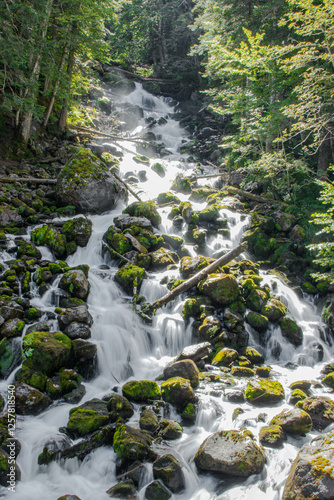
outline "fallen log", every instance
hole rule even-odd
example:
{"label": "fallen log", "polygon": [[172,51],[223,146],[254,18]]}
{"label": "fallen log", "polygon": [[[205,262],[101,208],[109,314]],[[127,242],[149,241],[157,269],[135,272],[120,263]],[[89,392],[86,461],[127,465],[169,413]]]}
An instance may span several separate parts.
{"label": "fallen log", "polygon": [[163,297],[152,304],[151,305],[153,311],[164,306],[175,298],[182,293],[188,290],[199,283],[203,279],[209,274],[214,272],[220,267],[226,264],[241,254],[247,247],[247,242],[243,242],[208,266],[204,268],[189,279],[185,281],[181,284],[175,288]]}
{"label": "fallen log", "polygon": [[1,176],[0,179],[0,183],[18,183],[20,182],[25,183],[46,184],[56,184],[57,180],[56,179],[42,178],[25,178],[19,177],[15,178],[11,177],[5,177]]}
{"label": "fallen log", "polygon": [[281,204],[281,205],[285,206],[289,206],[287,203],[262,196],[253,194],[248,192],[231,186],[227,186],[225,189],[231,194],[237,194],[247,199],[261,203]]}
{"label": "fallen log", "polygon": [[124,181],[115,173],[111,174],[114,175],[115,178],[124,185],[127,190],[140,202],[142,201],[138,195],[130,188],[128,184]]}
{"label": "fallen log", "polygon": [[85,127],[72,125],[68,125],[68,128],[71,129],[80,131],[84,132],[101,137],[109,138],[113,140],[119,141],[138,142],[143,144],[147,143],[141,139],[136,138],[122,137],[101,132],[98,131],[94,129],[90,129]]}

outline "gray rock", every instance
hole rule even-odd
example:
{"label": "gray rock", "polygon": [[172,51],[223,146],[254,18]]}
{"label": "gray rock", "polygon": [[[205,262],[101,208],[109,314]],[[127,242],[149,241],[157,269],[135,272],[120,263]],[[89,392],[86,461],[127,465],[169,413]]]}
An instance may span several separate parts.
{"label": "gray rock", "polygon": [[171,491],[166,488],[159,480],[156,480],[152,482],[146,487],[145,494],[145,500],[168,500],[172,495]]}
{"label": "gray rock", "polygon": [[211,343],[207,342],[203,342],[203,343],[191,345],[184,348],[181,352],[176,359],[176,361],[178,361],[186,359],[190,359],[194,361],[196,363],[210,354],[212,350],[211,345]]}
{"label": "gray rock", "polygon": [[334,401],[328,398],[320,396],[313,396],[300,401],[296,405],[296,407],[301,409],[308,413],[312,420],[313,424],[313,428],[320,431],[324,430],[327,426],[334,422]]}
{"label": "gray rock", "polygon": [[43,412],[46,408],[52,404],[52,400],[47,396],[38,390],[26,384],[22,383],[18,383],[15,385],[16,403],[16,407],[15,407],[17,414],[22,415],[38,415]]}
{"label": "gray rock", "polygon": [[65,328],[64,333],[72,340],[79,338],[85,339],[89,339],[91,336],[91,332],[90,328],[86,325],[82,323],[76,322],[72,322]]}
{"label": "gray rock", "polygon": [[168,488],[174,493],[178,493],[184,489],[185,487],[184,477],[181,464],[179,462],[174,456],[170,454],[166,454],[158,458],[153,464],[153,474],[155,479],[161,479],[164,484]]}
{"label": "gray rock", "polygon": [[60,288],[70,292],[72,296],[85,300],[88,295],[90,287],[89,288],[89,283],[83,271],[78,269],[74,269],[76,270],[71,270],[64,273],[60,281],[59,286]]}
{"label": "gray rock", "polygon": [[163,374],[165,379],[167,379],[178,376],[189,380],[193,388],[197,387],[199,384],[199,371],[194,361],[190,360],[184,360],[178,361],[172,364],[165,367]]}
{"label": "gray rock", "polygon": [[291,409],[287,409],[283,410],[280,414],[274,416],[269,425],[280,425],[286,434],[291,434],[295,435],[308,433],[312,428],[312,420],[309,414],[299,408],[295,408]]}
{"label": "gray rock", "polygon": [[65,329],[70,323],[75,322],[83,323],[89,326],[91,326],[93,322],[93,318],[88,311],[88,307],[84,305],[80,306],[66,309],[66,310],[59,314],[57,318],[61,329]]}

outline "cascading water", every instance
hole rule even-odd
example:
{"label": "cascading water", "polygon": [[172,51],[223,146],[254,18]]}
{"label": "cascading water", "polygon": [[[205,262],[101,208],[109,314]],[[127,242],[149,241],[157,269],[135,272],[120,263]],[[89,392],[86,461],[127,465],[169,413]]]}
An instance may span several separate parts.
{"label": "cascading water", "polygon": [[[113,262],[107,262],[102,255],[102,236],[124,207],[120,206],[115,210],[102,216],[91,216],[93,233],[87,246],[79,249],[67,261],[70,266],[89,264],[91,289],[88,299],[89,310],[93,317],[92,338],[98,349],[98,374],[93,380],[85,383],[86,393],[80,404],[93,398],[101,398],[121,385],[128,379],[155,379],[167,364],[186,346],[192,343],[191,324],[186,329],[182,316],[183,301],[180,297],[157,314],[152,325],[145,325],[133,310],[131,300],[120,291],[113,278],[117,270]],[[202,382],[196,392],[198,399],[198,411],[195,425],[184,427],[182,438],[163,446],[177,457],[183,466],[186,489],[172,498],[183,500],[238,500],[254,498],[269,500],[280,500],[286,477],[299,448],[318,433],[313,431],[305,437],[290,437],[282,449],[266,449],[267,463],[262,473],[242,481],[237,479],[220,479],[210,474],[199,474],[193,460],[195,453],[204,439],[217,430],[240,429],[246,425],[256,437],[262,425],[286,406],[285,401],[280,406],[265,407],[263,420],[259,419],[259,410],[246,403],[232,403],[227,397],[231,390],[228,377],[225,384],[220,380],[209,385]],[[71,459],[52,463],[47,466],[38,466],[37,458],[46,443],[52,440],[59,443],[67,439],[58,429],[66,425],[70,408],[77,406],[58,401],[38,417],[18,417],[16,436],[23,446],[18,458],[18,464],[22,472],[22,479],[16,486],[15,498],[19,500],[36,500],[55,499],[67,493],[75,494],[83,500],[104,500],[111,498],[104,492],[116,482],[116,455],[111,447],[102,447],[92,452],[82,461]],[[289,314],[295,318],[303,328],[304,344],[296,349],[273,329],[262,339],[249,327],[250,343],[265,355],[266,362],[271,364],[276,379],[287,388],[292,381],[318,379],[323,362],[330,360],[331,349],[321,338],[319,331],[320,319],[311,303],[300,299],[281,281],[274,276],[262,274],[263,280],[288,308]],[[193,169],[185,157],[178,153],[179,146],[188,138],[177,122],[169,117],[174,109],[166,102],[145,92],[138,83],[135,90],[125,98],[128,103],[139,106],[144,110],[144,117],[156,122],[151,129],[169,152],[161,162],[165,168],[165,178],[160,178],[151,168],[145,168],[146,180],[140,184],[141,196],[152,199],[162,192],[168,190],[177,173]],[[220,215],[228,219],[229,239],[220,234],[208,238],[206,255],[218,256],[238,243],[247,224],[247,217],[223,208]],[[178,271],[171,270],[161,273],[150,273],[140,292],[151,303],[166,294],[166,286],[159,284],[163,276],[178,277]],[[122,176],[132,171],[136,176],[143,168],[132,159],[136,149],[127,142],[119,146],[127,149],[121,164]],[[41,299],[37,294],[31,304],[46,312],[56,305],[57,287],[57,282]],[[179,236],[183,232],[175,228],[167,217],[170,208],[159,208],[162,219],[161,231]],[[153,478],[151,464],[146,464],[146,473],[139,487],[140,498],[144,498],[145,487]],[[16,373],[12,373],[8,380],[0,383],[1,392],[6,393],[8,384],[13,382]],[[145,130],[145,120],[141,120],[131,134],[135,136]],[[244,380],[235,378],[234,392],[244,385]],[[130,424],[136,425],[139,419],[139,404]],[[11,493],[4,489],[0,494],[1,498],[10,498]],[[50,253],[43,248],[43,258],[51,259]],[[168,417],[180,422],[180,416],[176,413]],[[237,406],[241,410],[236,419],[232,416]],[[221,374],[220,370],[210,367],[212,374]],[[202,209],[204,205],[193,203],[194,209]],[[315,389],[316,394],[325,393],[326,389]],[[179,195],[183,201],[189,198],[185,195]],[[292,362],[294,367],[285,367]]]}

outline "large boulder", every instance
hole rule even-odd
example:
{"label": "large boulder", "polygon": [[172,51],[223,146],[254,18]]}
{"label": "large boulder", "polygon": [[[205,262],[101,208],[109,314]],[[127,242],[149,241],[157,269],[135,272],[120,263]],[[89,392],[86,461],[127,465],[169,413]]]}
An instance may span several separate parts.
{"label": "large boulder", "polygon": [[202,293],[212,299],[215,303],[219,305],[226,306],[231,304],[237,301],[240,295],[240,291],[238,283],[235,277],[229,274],[218,273],[216,274],[210,274],[204,281],[199,284],[199,288]]}
{"label": "large boulder", "polygon": [[70,339],[64,334],[60,332],[39,332],[35,331],[27,335],[23,339],[23,353],[29,363],[27,363],[32,370],[39,371],[49,376],[52,375],[61,368],[69,365],[71,349],[72,344]]}
{"label": "large boulder", "polygon": [[126,189],[109,171],[108,167],[88,149],[82,148],[77,150],[74,158],[63,168],[57,179],[56,192],[57,201],[62,205],[71,205],[76,207],[78,211],[85,212],[102,213],[113,208],[120,199],[126,199],[127,195]]}
{"label": "large boulder", "polygon": [[168,488],[174,493],[178,493],[184,489],[185,487],[184,477],[181,465],[177,459],[171,454],[167,454],[158,458],[153,464],[153,474],[155,479],[160,479],[164,484]]}
{"label": "large boulder", "polygon": [[62,229],[62,233],[66,235],[67,241],[74,241],[78,245],[84,247],[86,246],[92,233],[92,221],[84,217],[80,217],[69,220],[63,225]]}
{"label": "large boulder", "polygon": [[277,425],[281,426],[285,433],[290,434],[305,434],[309,432],[312,428],[312,420],[308,413],[298,408],[292,409],[286,409],[277,415],[272,418],[270,425]]}
{"label": "large boulder", "polygon": [[156,456],[150,447],[152,443],[152,437],[146,432],[135,429],[123,424],[118,424],[114,435],[113,446],[114,450],[119,458],[124,462],[132,462],[136,460],[144,460]]}
{"label": "large boulder", "polygon": [[165,367],[163,374],[165,379],[173,378],[178,376],[189,380],[193,388],[197,387],[199,384],[199,371],[194,361],[190,360],[182,360],[171,364]]}
{"label": "large boulder", "polygon": [[236,476],[248,477],[253,474],[259,474],[263,469],[266,459],[264,452],[249,436],[236,431],[219,431],[209,436],[202,444],[196,454],[194,459],[196,464],[200,469]]}
{"label": "large boulder", "polygon": [[15,386],[16,404],[15,409],[17,414],[22,415],[37,415],[43,412],[47,407],[51,405],[52,401],[50,398],[38,390],[26,384],[22,383],[17,383]]}
{"label": "large boulder", "polygon": [[282,336],[286,338],[290,342],[297,347],[303,344],[303,333],[301,328],[292,318],[284,317],[279,320]]}
{"label": "large boulder", "polygon": [[179,361],[185,359],[190,359],[194,361],[196,363],[205,358],[212,352],[211,343],[207,342],[204,342],[199,344],[195,344],[185,347],[177,357],[175,361]]}
{"label": "large boulder", "polygon": [[70,270],[63,274],[59,284],[59,287],[71,293],[72,296],[80,299],[85,300],[87,297],[90,289],[88,281],[85,274],[82,270],[77,269],[73,270]]}
{"label": "large boulder", "polygon": [[178,407],[185,407],[186,405],[194,400],[194,392],[190,383],[190,381],[181,377],[177,376],[169,379],[161,384],[161,391],[163,399],[167,402],[175,405]]}
{"label": "large boulder", "polygon": [[271,405],[276,403],[284,399],[284,391],[283,387],[280,382],[266,379],[258,379],[250,380],[247,385],[245,393],[245,400],[255,405]]}
{"label": "large boulder", "polygon": [[302,400],[297,403],[296,407],[303,410],[309,414],[312,420],[313,424],[313,428],[320,431],[324,430],[327,426],[334,422],[334,401],[328,398],[321,396],[313,396]]}
{"label": "large boulder", "polygon": [[157,382],[148,380],[135,381],[133,380],[123,385],[122,390],[123,396],[131,401],[138,402],[146,402],[150,400],[161,399],[161,392]]}
{"label": "large boulder", "polygon": [[95,398],[85,403],[78,407],[72,408],[69,413],[69,419],[67,425],[67,430],[70,435],[75,437],[84,436],[97,430],[101,427],[109,423],[110,419],[110,414],[107,407],[107,403]]}
{"label": "large boulder", "polygon": [[293,464],[288,477],[283,494],[283,500],[329,500],[334,498],[333,494],[334,490],[334,431],[322,436],[315,437],[311,442],[304,445],[299,452]]}

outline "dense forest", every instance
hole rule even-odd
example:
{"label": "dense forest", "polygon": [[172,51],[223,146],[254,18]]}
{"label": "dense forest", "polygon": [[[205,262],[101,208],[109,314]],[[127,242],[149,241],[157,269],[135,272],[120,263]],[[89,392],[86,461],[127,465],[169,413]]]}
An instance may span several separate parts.
{"label": "dense forest", "polygon": [[[1,135],[8,138],[9,130],[25,144],[46,132],[64,133],[69,110],[80,118],[80,102],[103,72],[103,64],[113,65],[161,83],[154,87],[157,92],[162,90],[181,99],[189,99],[192,93],[197,92],[216,116],[221,116],[225,126],[218,146],[227,168],[244,170],[249,179],[265,179],[267,191],[288,201],[309,206],[320,212],[318,197],[322,189],[321,201],[331,207],[333,199],[330,167],[333,157],[334,6],[330,0],[241,0],[200,0],[193,2],[189,0],[103,1],[57,0],[20,2],[4,0],[0,8],[1,30],[0,89]],[[322,227],[324,245],[317,249],[326,269],[333,264],[331,241],[333,226],[330,207],[327,213],[315,215],[314,222]]]}

